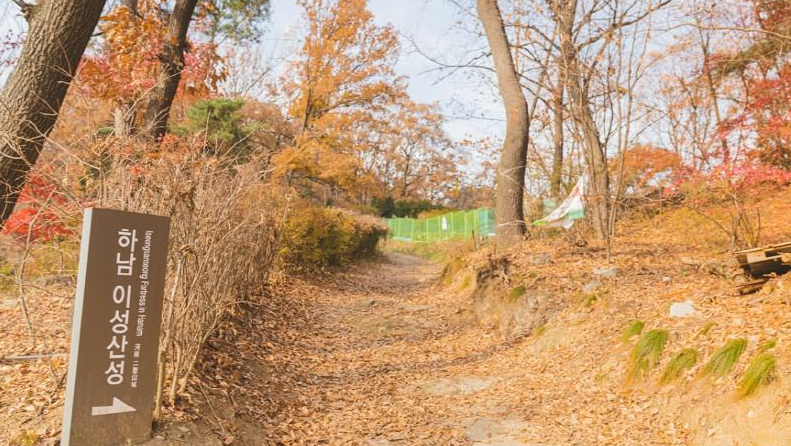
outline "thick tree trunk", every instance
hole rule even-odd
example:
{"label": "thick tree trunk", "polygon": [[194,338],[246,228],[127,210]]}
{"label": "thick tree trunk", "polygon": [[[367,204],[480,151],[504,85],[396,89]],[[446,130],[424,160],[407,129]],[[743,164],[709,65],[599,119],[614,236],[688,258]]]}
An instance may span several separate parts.
{"label": "thick tree trunk", "polygon": [[553,145],[554,151],[550,187],[552,197],[556,200],[560,200],[562,193],[562,173],[564,154],[564,113],[563,104],[565,73],[561,65],[561,69],[559,70],[558,77],[552,99],[553,119]]}
{"label": "thick tree trunk", "polygon": [[23,12],[29,23],[28,32],[18,61],[0,93],[0,187],[0,228],[12,212],[30,169],[35,164],[45,140],[55,125],[59,111],[83,53],[99,19],[105,0],[41,0],[38,4],[25,7]]}
{"label": "thick tree trunk", "polygon": [[609,241],[608,221],[609,217],[609,176],[605,149],[601,141],[598,128],[593,117],[586,80],[579,62],[577,48],[574,42],[573,30],[578,0],[565,0],[556,5],[555,15],[558,21],[558,30],[563,68],[566,72],[566,89],[572,115],[577,131],[580,135],[588,168],[589,180],[588,207],[592,212],[593,224],[598,236],[604,240]]}
{"label": "thick tree trunk", "polygon": [[523,213],[523,199],[525,168],[529,134],[529,121],[527,104],[515,69],[497,0],[477,0],[478,15],[482,23],[490,46],[498,81],[500,94],[504,102],[506,114],[506,133],[497,173],[496,196],[497,246],[501,248],[506,248],[523,239],[526,229]]}
{"label": "thick tree trunk", "polygon": [[161,57],[161,66],[156,85],[147,106],[145,119],[147,132],[154,139],[161,139],[167,131],[168,121],[171,107],[179,85],[184,64],[184,54],[187,44],[186,39],[192,17],[198,0],[177,0],[170,17],[166,39]]}

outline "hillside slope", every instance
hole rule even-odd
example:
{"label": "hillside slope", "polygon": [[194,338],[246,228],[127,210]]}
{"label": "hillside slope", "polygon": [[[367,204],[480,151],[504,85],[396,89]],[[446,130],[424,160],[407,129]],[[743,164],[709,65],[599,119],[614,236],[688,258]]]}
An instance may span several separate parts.
{"label": "hillside slope", "polygon": [[[151,446],[189,444],[388,446],[437,445],[518,446],[603,445],[786,446],[791,435],[791,275],[774,279],[758,294],[738,296],[729,273],[734,265],[726,238],[697,214],[681,206],[648,216],[635,212],[625,218],[608,264],[605,250],[594,242],[579,248],[567,238],[542,233],[504,253],[486,247],[463,255],[457,244],[446,266],[397,253],[326,276],[288,277],[264,303],[250,303],[208,342],[197,375],[190,380],[190,401],[179,401]],[[53,444],[58,435],[61,389],[54,378],[65,369],[65,359],[61,358],[1,365],[1,422],[12,428],[2,433],[4,442],[20,440],[19,433],[31,432],[44,444]],[[624,331],[637,319],[644,324],[642,331],[667,330],[667,339],[656,366],[640,377],[629,379],[636,336],[624,341]],[[64,296],[60,306],[44,305],[53,298],[31,296],[30,303],[39,318],[46,309],[53,333],[40,333],[54,351],[67,348],[68,284],[50,284],[46,289]],[[763,218],[766,243],[790,239],[791,190],[768,200]],[[778,364],[771,381],[746,398],[736,394],[746,369],[761,350],[774,356]],[[748,345],[730,372],[719,378],[701,374],[716,350],[732,339],[745,339]],[[659,384],[670,358],[683,349],[695,349],[698,362],[670,384]],[[18,308],[0,308],[7,340],[25,341],[27,334]],[[692,306],[692,315],[670,317],[670,307],[677,302]]]}

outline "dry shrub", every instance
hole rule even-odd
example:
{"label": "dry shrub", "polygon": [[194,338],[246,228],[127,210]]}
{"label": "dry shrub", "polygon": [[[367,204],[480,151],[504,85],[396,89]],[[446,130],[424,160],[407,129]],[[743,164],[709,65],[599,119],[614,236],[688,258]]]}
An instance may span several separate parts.
{"label": "dry shrub", "polygon": [[294,210],[283,225],[279,253],[284,264],[291,268],[300,269],[313,269],[339,265],[363,258],[370,258],[375,254],[379,241],[387,235],[387,227],[380,218],[359,214],[346,210],[335,208],[302,207]]}
{"label": "dry shrub", "polygon": [[[109,138],[74,143],[63,151],[51,148],[34,170],[65,199],[55,202],[49,193],[25,205],[35,208],[34,216],[51,214],[53,222],[73,230],[48,240],[31,237],[37,227],[34,220],[27,225],[28,231],[17,237],[24,244],[19,260],[0,269],[0,274],[18,276],[19,288],[37,277],[55,274],[75,275],[80,216],[83,207],[101,207],[171,216],[171,224],[160,353],[156,417],[161,417],[162,402],[166,399],[172,405],[186,389],[203,345],[238,303],[260,296],[278,262],[287,268],[338,265],[374,254],[379,240],[386,235],[387,229],[380,219],[343,210],[288,206],[288,190],[268,180],[266,154],[246,154],[244,159],[212,155],[203,150],[201,142],[183,138],[168,139],[158,147],[147,143]],[[9,276],[7,286],[13,286]]]}
{"label": "dry shrub", "polygon": [[158,404],[160,403],[165,375],[169,378],[168,396],[171,403],[184,391],[203,344],[237,302],[259,292],[267,281],[275,252],[275,207],[262,178],[260,165],[253,160],[240,164],[216,158],[189,147],[169,147],[167,151],[155,156],[128,154],[123,158],[116,156],[112,166],[98,178],[100,194],[96,206],[171,216],[171,228],[162,336]]}

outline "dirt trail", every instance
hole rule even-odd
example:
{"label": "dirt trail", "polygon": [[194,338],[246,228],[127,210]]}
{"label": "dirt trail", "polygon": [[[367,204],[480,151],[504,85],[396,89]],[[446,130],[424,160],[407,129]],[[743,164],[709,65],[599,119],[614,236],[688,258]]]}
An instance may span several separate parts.
{"label": "dirt trail", "polygon": [[535,427],[530,421],[509,415],[513,411],[505,392],[511,377],[487,374],[487,362],[510,347],[490,333],[454,316],[457,307],[448,305],[438,293],[439,266],[411,256],[390,253],[384,262],[346,274],[333,285],[313,288],[307,329],[298,346],[302,360],[299,366],[303,386],[294,396],[302,404],[279,416],[276,429],[283,433],[279,440],[285,444],[364,445],[368,446],[417,445],[538,446],[534,435]]}

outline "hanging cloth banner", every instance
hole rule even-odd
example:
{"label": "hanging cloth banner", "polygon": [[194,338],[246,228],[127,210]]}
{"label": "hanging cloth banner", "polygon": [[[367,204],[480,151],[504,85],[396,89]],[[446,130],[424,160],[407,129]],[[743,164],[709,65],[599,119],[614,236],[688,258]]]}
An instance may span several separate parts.
{"label": "hanging cloth banner", "polygon": [[584,217],[584,205],[583,200],[585,181],[584,174],[578,181],[565,201],[547,216],[542,219],[532,222],[532,226],[557,227],[562,227],[569,230],[574,224],[574,220],[579,219]]}

